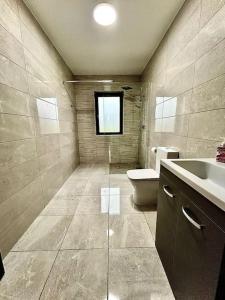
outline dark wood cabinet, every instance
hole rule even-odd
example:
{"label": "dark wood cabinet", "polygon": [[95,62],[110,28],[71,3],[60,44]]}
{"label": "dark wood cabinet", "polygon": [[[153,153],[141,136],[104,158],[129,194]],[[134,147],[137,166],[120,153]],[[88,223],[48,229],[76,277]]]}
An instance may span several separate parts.
{"label": "dark wood cabinet", "polygon": [[[225,213],[214,205],[163,167],[161,170],[160,187],[158,202],[158,210],[156,236],[156,246],[176,299],[181,300],[198,300],[225,299],[224,291],[225,281],[225,268],[224,257],[225,235]],[[171,192],[170,197],[167,191]]]}
{"label": "dark wood cabinet", "polygon": [[168,277],[172,278],[172,267],[174,255],[175,245],[175,230],[177,221],[178,211],[178,200],[175,191],[175,185],[167,177],[162,175],[160,179],[159,195],[158,206],[158,211],[160,211],[160,214],[158,214],[157,219],[156,236],[161,238],[156,238],[156,243],[157,249],[160,254],[160,257],[165,269]]}

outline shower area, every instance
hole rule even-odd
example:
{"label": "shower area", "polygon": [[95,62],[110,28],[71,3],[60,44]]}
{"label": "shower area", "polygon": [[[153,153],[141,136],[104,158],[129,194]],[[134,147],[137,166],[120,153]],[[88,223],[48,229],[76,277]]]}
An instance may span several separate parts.
{"label": "shower area", "polygon": [[[80,161],[82,163],[107,163],[110,167],[110,173],[119,172],[123,173],[128,169],[139,167],[139,146],[141,134],[141,110],[142,106],[141,95],[141,85],[140,78],[136,76],[114,76],[112,82],[108,80],[100,80],[102,79],[84,76],[76,76],[75,79],[78,82],[73,83],[75,90],[75,101],[74,106],[76,111],[78,130],[78,134]],[[95,92],[120,92],[123,91],[123,133],[115,135],[96,135],[96,129],[95,98]],[[109,76],[108,77],[104,77],[104,79],[113,78]]]}

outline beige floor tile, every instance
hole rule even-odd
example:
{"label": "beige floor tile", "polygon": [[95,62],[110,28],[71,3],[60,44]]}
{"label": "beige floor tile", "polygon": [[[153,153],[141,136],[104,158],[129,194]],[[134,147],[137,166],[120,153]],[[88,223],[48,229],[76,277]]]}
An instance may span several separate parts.
{"label": "beige floor tile", "polygon": [[108,290],[109,292],[108,300],[114,300],[116,299],[123,300],[175,300],[169,284],[167,281],[168,280],[160,279],[153,280],[155,279],[147,281],[125,282],[110,282]]}
{"label": "beige floor tile", "polygon": [[45,287],[41,299],[53,299],[57,300],[66,299],[104,300],[107,299],[107,250],[101,249],[97,249],[93,250],[78,250],[80,251],[72,250],[60,251]]}
{"label": "beige floor tile", "polygon": [[6,273],[0,283],[0,299],[23,300],[34,300],[38,299],[46,281],[56,256],[57,251],[36,251],[32,252],[17,252],[19,253],[12,252],[8,254],[4,260],[5,269]]}
{"label": "beige floor tile", "polygon": [[109,213],[111,215],[131,214],[141,214],[143,213],[142,210],[133,203],[130,195],[110,194]]}
{"label": "beige floor tile", "polygon": [[109,216],[109,244],[110,248],[116,248],[137,247],[154,247],[154,241],[145,219],[144,215],[136,214],[131,215]]}
{"label": "beige floor tile", "polygon": [[133,188],[131,184],[128,179],[126,174],[111,174],[109,177],[110,186],[109,184],[110,190],[110,194],[113,195],[119,194],[122,195],[129,195],[133,194]]}
{"label": "beige floor tile", "polygon": [[110,183],[111,184],[127,184],[131,186],[131,184],[127,176],[127,174],[111,174],[109,175]]}
{"label": "beige floor tile", "polygon": [[157,280],[166,280],[166,276],[157,252],[155,248],[128,248],[124,249],[109,249],[109,282],[137,282]]}
{"label": "beige floor tile", "polygon": [[68,182],[73,182],[77,180],[78,179],[85,179],[87,180],[90,176],[90,169],[88,167],[84,167],[78,166],[67,181]]}
{"label": "beige floor tile", "polygon": [[63,243],[61,249],[85,249],[102,248],[106,248],[108,239],[107,237],[108,221],[108,215],[75,215],[66,235]]}
{"label": "beige floor tile", "polygon": [[94,166],[93,164],[93,169],[91,170],[90,175],[91,175],[90,178],[94,178],[93,177],[95,178],[96,176],[107,175],[109,174],[109,165],[107,164],[95,164]]}
{"label": "beige floor tile", "polygon": [[128,164],[110,164],[109,169],[109,173],[112,174],[126,174],[128,170],[136,169],[136,165],[135,163],[132,163]]}
{"label": "beige floor tile", "polygon": [[155,240],[156,226],[157,212],[147,212],[149,213],[145,213],[146,220],[148,224],[153,237]]}
{"label": "beige floor tile", "polygon": [[[9,259],[5,259],[6,270],[14,270],[7,273],[0,285],[0,298],[15,300],[38,299],[43,288],[41,299],[74,299],[101,300],[110,299],[143,300],[147,299],[158,300],[170,300],[174,299],[167,279],[154,245],[156,213],[152,208],[148,209],[135,207],[131,199],[132,187],[125,174],[106,175],[109,169],[103,164],[90,164],[79,166],[62,187],[14,247]],[[108,235],[109,237],[109,262],[108,295],[107,299],[108,245]],[[60,249],[50,275],[49,274],[56,255],[56,251],[47,251]]]}
{"label": "beige floor tile", "polygon": [[72,219],[72,217],[66,216],[40,216],[36,218],[36,219],[20,239],[13,248],[13,251],[21,251],[42,250],[55,250],[59,249]]}
{"label": "beige floor tile", "polygon": [[104,214],[108,213],[109,201],[109,195],[104,195],[100,196],[84,196],[80,197],[79,203],[77,207],[76,214]]}
{"label": "beige floor tile", "polygon": [[124,195],[131,196],[133,193],[134,192],[133,187],[125,184],[111,184],[110,187],[110,195]]}
{"label": "beige floor tile", "polygon": [[78,198],[77,201],[73,200],[65,200],[63,199],[59,201],[58,199],[52,199],[49,203],[44,209],[41,213],[40,215],[47,216],[69,216],[74,215],[78,204]]}
{"label": "beige floor tile", "polygon": [[101,176],[96,176],[96,178],[94,179],[89,179],[86,184],[85,188],[83,192],[83,195],[99,196],[102,195],[104,189],[109,188],[109,177],[106,175],[99,175]]}
{"label": "beige floor tile", "polygon": [[76,182],[72,183],[65,183],[55,196],[57,198],[66,199],[71,200],[69,199],[73,199],[77,196],[83,195],[83,193],[85,189],[87,182],[87,180],[85,179],[77,179]]}

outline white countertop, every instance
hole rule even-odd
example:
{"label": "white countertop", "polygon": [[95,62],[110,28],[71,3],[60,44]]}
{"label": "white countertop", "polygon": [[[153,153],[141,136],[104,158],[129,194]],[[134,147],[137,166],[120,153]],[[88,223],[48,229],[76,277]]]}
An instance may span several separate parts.
{"label": "white countertop", "polygon": [[[216,162],[216,159],[209,158],[205,159],[161,159],[161,165],[170,171],[175,175],[186,183],[213,203],[224,211],[225,211],[225,188],[211,180],[207,178],[203,179],[199,177],[188,171],[182,167],[172,162],[175,161],[200,161],[208,163],[220,168],[224,168],[225,172],[225,164],[223,163]],[[225,176],[224,181],[225,183]]]}

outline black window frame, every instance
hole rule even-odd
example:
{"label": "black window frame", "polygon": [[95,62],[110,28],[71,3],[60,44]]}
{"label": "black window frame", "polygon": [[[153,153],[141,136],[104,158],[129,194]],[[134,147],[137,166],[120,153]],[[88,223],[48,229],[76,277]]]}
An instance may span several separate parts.
{"label": "black window frame", "polygon": [[[96,128],[96,135],[122,135],[123,133],[123,99],[124,93],[122,92],[95,92],[94,97],[95,95],[95,110]],[[101,97],[119,97],[120,99],[120,128],[119,132],[100,132],[99,129],[99,111],[98,98]]]}

